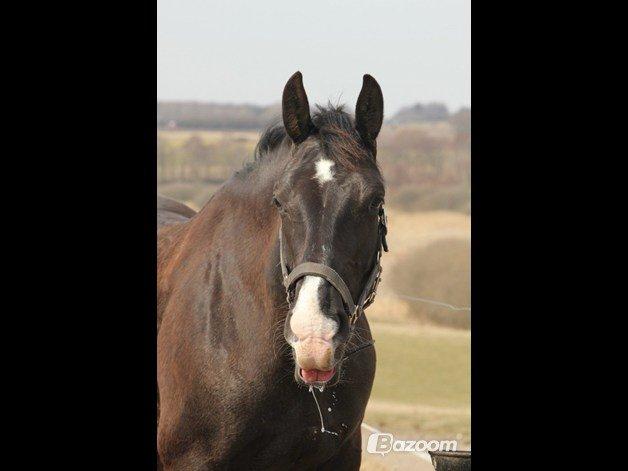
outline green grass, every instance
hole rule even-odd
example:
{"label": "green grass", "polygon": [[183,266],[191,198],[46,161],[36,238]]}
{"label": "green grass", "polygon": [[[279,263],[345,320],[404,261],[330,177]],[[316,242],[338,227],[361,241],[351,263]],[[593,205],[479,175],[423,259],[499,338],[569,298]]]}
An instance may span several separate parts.
{"label": "green grass", "polygon": [[470,443],[470,332],[417,325],[394,326],[373,322],[372,329],[377,351],[377,369],[375,381],[365,421],[370,424],[388,432],[411,433],[419,437],[457,439],[465,444]]}
{"label": "green grass", "polygon": [[375,323],[372,330],[376,341],[377,355],[377,371],[373,394],[376,399],[412,404],[419,403],[445,407],[457,407],[468,402],[470,394],[470,334],[466,331],[460,332],[421,326],[404,326],[396,329]]}

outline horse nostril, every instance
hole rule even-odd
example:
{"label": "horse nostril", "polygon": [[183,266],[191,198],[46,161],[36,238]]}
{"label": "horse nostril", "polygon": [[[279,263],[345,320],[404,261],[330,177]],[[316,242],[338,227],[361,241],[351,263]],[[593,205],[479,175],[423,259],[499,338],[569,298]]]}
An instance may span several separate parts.
{"label": "horse nostril", "polygon": [[337,324],[338,328],[334,334],[334,337],[338,336],[342,327],[346,324],[347,315],[345,311],[340,309],[335,309],[328,313],[328,317]]}

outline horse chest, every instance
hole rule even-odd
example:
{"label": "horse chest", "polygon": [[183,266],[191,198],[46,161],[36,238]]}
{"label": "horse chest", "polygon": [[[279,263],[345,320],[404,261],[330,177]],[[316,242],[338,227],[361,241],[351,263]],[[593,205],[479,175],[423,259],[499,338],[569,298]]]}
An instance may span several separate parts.
{"label": "horse chest", "polygon": [[291,388],[290,394],[272,397],[267,400],[261,397],[257,404],[240,408],[237,417],[229,413],[221,417],[215,416],[217,424],[221,424],[225,433],[219,433],[211,448],[217,453],[213,456],[218,469],[222,463],[229,463],[239,468],[256,469],[307,469],[326,462],[338,452],[346,441],[358,430],[361,419],[360,408],[350,401],[344,401],[343,396],[347,392],[334,388],[315,393],[320,407],[320,413],[312,395],[306,388]]}

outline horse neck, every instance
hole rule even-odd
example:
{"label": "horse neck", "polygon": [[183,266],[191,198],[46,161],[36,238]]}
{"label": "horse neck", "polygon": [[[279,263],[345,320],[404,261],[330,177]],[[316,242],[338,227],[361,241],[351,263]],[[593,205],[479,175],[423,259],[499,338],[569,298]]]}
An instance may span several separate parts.
{"label": "horse neck", "polygon": [[[221,302],[225,305],[211,314],[234,318],[230,328],[237,332],[255,332],[268,338],[269,331],[276,337],[282,329],[281,321],[285,318],[286,310],[285,292],[281,280],[278,245],[279,216],[271,204],[274,185],[281,172],[279,167],[282,162],[259,162],[256,168],[247,173],[234,176],[219,190],[193,220],[190,227],[190,237],[196,241],[193,245],[201,250],[206,258],[203,263],[208,266],[218,264],[217,271],[206,282],[221,285]],[[207,286],[211,293],[212,286]]]}

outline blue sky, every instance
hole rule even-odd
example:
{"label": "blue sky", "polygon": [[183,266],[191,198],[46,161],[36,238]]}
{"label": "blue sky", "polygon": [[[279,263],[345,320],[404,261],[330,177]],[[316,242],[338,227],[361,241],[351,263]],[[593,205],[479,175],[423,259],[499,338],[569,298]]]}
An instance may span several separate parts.
{"label": "blue sky", "polygon": [[454,111],[461,106],[470,106],[470,0],[344,0],[340,1],[324,0],[305,2],[281,0],[242,1],[158,0],[158,100],[193,100],[219,102],[251,103],[265,105],[279,102],[284,84],[293,72],[301,69],[310,104],[343,101],[352,111],[360,89],[363,73],[371,73],[383,88],[387,117],[403,106],[417,102],[442,101]]}

